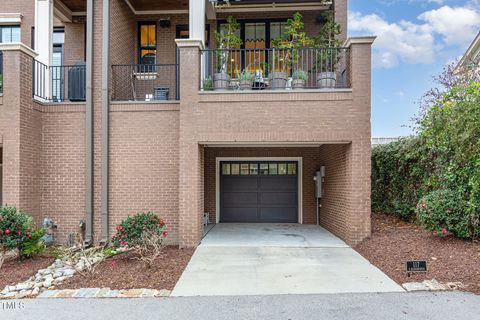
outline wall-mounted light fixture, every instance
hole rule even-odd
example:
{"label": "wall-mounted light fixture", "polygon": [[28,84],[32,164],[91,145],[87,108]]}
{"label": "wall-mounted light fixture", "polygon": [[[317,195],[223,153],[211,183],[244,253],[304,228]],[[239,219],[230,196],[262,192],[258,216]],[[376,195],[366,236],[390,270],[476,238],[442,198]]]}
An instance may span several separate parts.
{"label": "wall-mounted light fixture", "polygon": [[170,17],[165,17],[167,18],[163,18],[159,20],[159,23],[160,27],[165,28],[169,28],[171,25]]}

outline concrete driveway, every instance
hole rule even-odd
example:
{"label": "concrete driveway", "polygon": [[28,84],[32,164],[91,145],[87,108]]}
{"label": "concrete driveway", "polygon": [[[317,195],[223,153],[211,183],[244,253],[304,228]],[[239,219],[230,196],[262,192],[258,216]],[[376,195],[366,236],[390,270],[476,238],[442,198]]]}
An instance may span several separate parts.
{"label": "concrete driveway", "polygon": [[205,236],[173,291],[171,296],[257,295],[294,294],[349,293],[376,292],[403,292],[403,289],[341,240],[319,226],[291,224],[218,224]]}

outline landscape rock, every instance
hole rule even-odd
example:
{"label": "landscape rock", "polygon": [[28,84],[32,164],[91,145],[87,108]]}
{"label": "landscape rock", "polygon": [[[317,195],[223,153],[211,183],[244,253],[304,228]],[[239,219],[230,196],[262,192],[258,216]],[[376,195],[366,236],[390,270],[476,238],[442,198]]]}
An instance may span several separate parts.
{"label": "landscape rock", "polygon": [[75,270],[73,269],[65,269],[67,270],[63,271],[63,275],[66,276],[73,276],[75,274]]}
{"label": "landscape rock", "polygon": [[17,299],[21,299],[31,295],[32,291],[30,290],[26,291],[22,291],[15,295],[16,300]]}
{"label": "landscape rock", "polygon": [[20,283],[16,285],[15,290],[16,291],[20,291],[30,289],[33,287],[33,283],[29,282],[23,282],[25,283]]}
{"label": "landscape rock", "polygon": [[53,278],[47,278],[43,283],[43,287],[47,288],[51,287],[53,282]]}

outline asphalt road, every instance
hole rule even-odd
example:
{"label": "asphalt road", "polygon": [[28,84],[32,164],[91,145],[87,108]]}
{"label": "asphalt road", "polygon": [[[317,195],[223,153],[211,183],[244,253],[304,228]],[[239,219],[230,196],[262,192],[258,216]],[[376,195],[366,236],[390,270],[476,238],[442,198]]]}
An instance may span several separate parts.
{"label": "asphalt road", "polygon": [[314,295],[241,296],[221,297],[188,297],[184,298],[142,299],[36,299],[0,301],[0,319],[5,320],[33,319],[38,320],[74,320],[78,319],[85,320],[161,319],[176,320],[203,319],[207,320],[226,319],[230,320],[275,319],[295,320],[300,319],[344,319],[353,320],[372,319],[393,320],[399,319],[444,320],[452,319],[473,320],[480,320],[480,297],[472,294],[456,292],[442,293],[424,293],[342,294]]}

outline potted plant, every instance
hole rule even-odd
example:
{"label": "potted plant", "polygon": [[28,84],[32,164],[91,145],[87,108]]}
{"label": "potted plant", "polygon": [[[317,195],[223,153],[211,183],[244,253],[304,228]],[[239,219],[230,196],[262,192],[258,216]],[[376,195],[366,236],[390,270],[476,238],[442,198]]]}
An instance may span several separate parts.
{"label": "potted plant", "polygon": [[237,35],[240,25],[233,16],[228,16],[226,27],[224,30],[214,32],[217,45],[216,55],[217,59],[217,72],[213,76],[214,90],[225,90],[229,88],[230,76],[228,72],[228,67],[230,60],[231,50],[239,47],[242,43],[241,38]]}
{"label": "potted plant", "polygon": [[253,83],[255,78],[255,74],[251,72],[246,69],[244,69],[238,76],[239,82],[239,86],[240,90],[252,90]]}
{"label": "potted plant", "polygon": [[303,89],[305,86],[308,79],[308,72],[304,71],[299,69],[300,70],[295,70],[292,75],[292,89]]}
{"label": "potted plant", "polygon": [[211,76],[208,76],[203,82],[203,90],[206,91],[212,91],[214,88],[214,84],[213,80]]}
{"label": "potted plant", "polygon": [[336,85],[337,76],[336,69],[336,65],[341,57],[338,53],[338,48],[342,45],[341,41],[337,39],[337,36],[341,34],[341,26],[335,22],[334,11],[328,11],[323,14],[324,23],[315,38],[316,49],[322,51],[317,53],[318,58],[316,62],[317,64],[315,68],[317,73],[317,85],[321,88],[334,88]]}
{"label": "potted plant", "polygon": [[[303,48],[313,46],[314,40],[308,37],[304,31],[304,24],[302,20],[302,16],[299,12],[295,12],[292,19],[288,19],[286,29],[283,37],[273,40],[274,49],[273,54],[273,63],[274,67],[270,75],[271,78],[270,85],[272,89],[285,89],[288,81],[288,72],[297,64],[299,56],[299,51]],[[278,49],[277,53],[275,49]]]}

